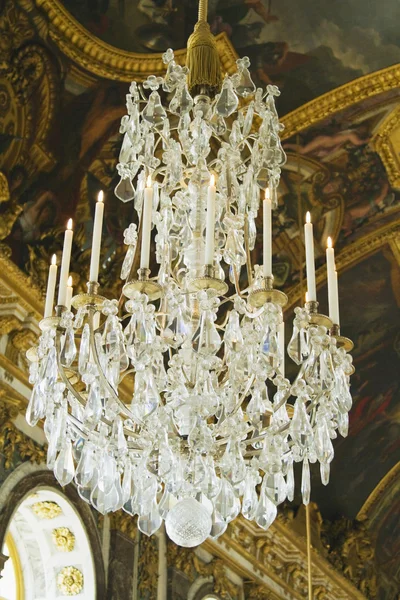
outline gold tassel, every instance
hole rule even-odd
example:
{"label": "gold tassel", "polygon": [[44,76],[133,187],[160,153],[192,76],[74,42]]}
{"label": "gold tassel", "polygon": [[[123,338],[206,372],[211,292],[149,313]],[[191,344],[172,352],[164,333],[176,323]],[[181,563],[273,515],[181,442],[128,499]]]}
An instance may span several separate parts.
{"label": "gold tassel", "polygon": [[188,79],[188,85],[190,91],[196,86],[207,86],[211,88],[220,88],[222,79],[220,61],[219,56],[214,37],[211,32],[209,24],[205,21],[201,20],[195,26],[194,31],[189,38],[187,46],[187,55],[186,64],[189,70]]}

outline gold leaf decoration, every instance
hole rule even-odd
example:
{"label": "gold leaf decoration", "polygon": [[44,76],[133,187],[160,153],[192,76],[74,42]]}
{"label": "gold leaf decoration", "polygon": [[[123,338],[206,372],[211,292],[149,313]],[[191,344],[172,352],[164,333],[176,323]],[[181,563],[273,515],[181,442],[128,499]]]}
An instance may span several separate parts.
{"label": "gold leaf decoration", "polygon": [[62,510],[60,506],[56,502],[50,501],[42,501],[34,503],[31,507],[36,516],[42,519],[53,519],[62,514]]}
{"label": "gold leaf decoration", "polygon": [[70,552],[74,549],[75,545],[75,537],[71,530],[66,527],[62,527],[52,530],[52,538],[54,543],[59,551],[64,552]]}
{"label": "gold leaf decoration", "polygon": [[61,569],[57,576],[57,587],[62,593],[67,596],[72,596],[77,595],[83,590],[83,586],[84,580],[82,572],[77,568],[72,566],[68,566]]}
{"label": "gold leaf decoration", "polygon": [[[0,451],[5,458],[5,469],[9,469],[12,467],[15,457],[16,452],[22,460],[29,458],[30,462],[39,464],[45,461],[46,451],[46,447],[39,445],[17,428],[12,421],[18,414],[18,408],[6,404],[8,400],[0,399]],[[3,389],[1,392],[5,393]]]}
{"label": "gold leaf decoration", "polygon": [[157,596],[158,576],[158,543],[156,538],[154,537],[141,536],[140,540],[139,567],[139,576],[138,589],[140,597],[145,597],[146,595],[150,598],[154,598]]}
{"label": "gold leaf decoration", "polygon": [[219,558],[213,558],[209,563],[205,563],[198,558],[192,550],[177,546],[169,541],[167,548],[167,557],[168,565],[173,565],[180,571],[193,580],[199,575],[213,578],[213,591],[224,599],[228,599],[237,597],[239,593],[239,589],[229,578],[227,574],[224,561]]}

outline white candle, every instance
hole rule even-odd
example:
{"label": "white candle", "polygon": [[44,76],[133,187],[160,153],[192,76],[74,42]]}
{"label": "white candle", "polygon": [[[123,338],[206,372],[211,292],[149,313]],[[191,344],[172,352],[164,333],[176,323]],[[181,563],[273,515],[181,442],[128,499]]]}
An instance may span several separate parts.
{"label": "white candle", "polygon": [[272,210],[269,187],[267,187],[265,191],[265,197],[263,203],[263,273],[264,277],[268,277],[272,276]]}
{"label": "white candle", "polygon": [[72,279],[71,275],[68,278],[66,292],[66,300],[65,305],[68,311],[71,309],[71,302],[73,294]]}
{"label": "white candle", "polygon": [[327,242],[326,254],[327,272],[328,299],[329,309],[329,315],[332,320],[332,313],[335,301],[334,299],[335,291],[335,260],[334,249],[332,245],[332,241],[331,237],[328,237]]}
{"label": "white candle", "polygon": [[144,197],[142,215],[142,239],[141,246],[140,269],[149,269],[150,249],[152,217],[153,189],[151,183],[151,177],[148,175],[147,184],[144,193]]}
{"label": "white candle", "polygon": [[100,259],[100,252],[104,210],[103,196],[103,191],[99,191],[98,198],[96,204],[95,213],[92,242],[89,282],[98,282],[99,265]]}
{"label": "white candle", "polygon": [[72,244],[73,237],[72,224],[72,219],[69,219],[65,233],[61,266],[60,272],[60,276],[58,298],[57,302],[59,306],[66,306],[66,293],[69,270],[70,270],[70,263]]}
{"label": "white candle", "polygon": [[214,262],[215,231],[215,200],[216,194],[215,179],[214,175],[211,175],[210,184],[208,188],[207,206],[206,225],[206,232],[205,255],[205,264],[213,266]]}
{"label": "white candle", "polygon": [[53,314],[54,302],[57,273],[56,255],[54,254],[52,257],[51,263],[49,269],[49,273],[48,277],[46,297],[45,304],[44,318],[51,317]]}
{"label": "white candle", "polygon": [[338,282],[338,275],[336,270],[334,273],[332,295],[329,296],[329,316],[332,321],[334,325],[340,326],[339,305]]}
{"label": "white candle", "polygon": [[313,227],[311,221],[311,216],[309,212],[307,212],[306,217],[306,222],[304,226],[305,239],[306,261],[307,283],[308,301],[312,302],[317,300],[316,291],[315,268],[314,250]]}
{"label": "white candle", "polygon": [[285,325],[284,321],[281,322],[279,326],[278,333],[278,343],[279,349],[281,356],[281,363],[279,369],[280,373],[284,378],[285,374]]}

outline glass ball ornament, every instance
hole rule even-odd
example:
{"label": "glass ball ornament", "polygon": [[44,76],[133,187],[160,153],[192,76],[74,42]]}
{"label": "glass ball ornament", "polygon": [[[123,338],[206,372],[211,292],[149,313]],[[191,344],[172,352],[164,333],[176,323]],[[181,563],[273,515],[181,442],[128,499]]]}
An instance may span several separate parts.
{"label": "glass ball ornament", "polygon": [[185,498],[177,503],[169,512],[165,521],[167,534],[172,541],[178,545],[184,547],[194,547],[199,545],[205,541],[210,534],[212,523],[211,515],[208,509],[202,504],[193,498]]}

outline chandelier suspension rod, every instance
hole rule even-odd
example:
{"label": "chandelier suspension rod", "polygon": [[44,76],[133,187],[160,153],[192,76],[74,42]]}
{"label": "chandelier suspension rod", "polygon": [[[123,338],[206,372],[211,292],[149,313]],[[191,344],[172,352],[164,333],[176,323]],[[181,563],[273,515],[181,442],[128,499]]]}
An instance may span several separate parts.
{"label": "chandelier suspension rod", "polygon": [[199,0],[198,15],[198,21],[207,21],[208,11],[208,0]]}

